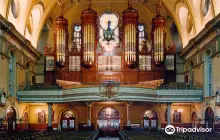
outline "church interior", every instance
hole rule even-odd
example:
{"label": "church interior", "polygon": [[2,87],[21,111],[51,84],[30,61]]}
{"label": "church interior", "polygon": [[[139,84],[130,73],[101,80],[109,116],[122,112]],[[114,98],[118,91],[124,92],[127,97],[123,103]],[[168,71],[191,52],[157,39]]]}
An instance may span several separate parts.
{"label": "church interior", "polygon": [[[106,138],[118,140],[136,140],[197,139],[220,139],[220,75],[218,75],[220,68],[220,0],[0,0],[0,128],[0,139],[10,139],[17,140],[37,139],[42,140],[46,139],[101,140]],[[211,133],[176,133],[169,135],[165,133],[168,125],[185,128],[212,128]]]}

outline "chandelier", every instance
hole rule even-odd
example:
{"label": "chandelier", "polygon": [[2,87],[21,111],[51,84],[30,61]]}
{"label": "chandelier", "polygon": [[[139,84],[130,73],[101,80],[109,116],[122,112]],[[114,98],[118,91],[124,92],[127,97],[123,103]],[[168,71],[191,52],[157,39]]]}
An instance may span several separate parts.
{"label": "chandelier", "polygon": [[120,83],[118,82],[110,81],[106,81],[102,83],[100,83],[99,87],[100,95],[109,99],[116,96],[117,94],[118,96]]}

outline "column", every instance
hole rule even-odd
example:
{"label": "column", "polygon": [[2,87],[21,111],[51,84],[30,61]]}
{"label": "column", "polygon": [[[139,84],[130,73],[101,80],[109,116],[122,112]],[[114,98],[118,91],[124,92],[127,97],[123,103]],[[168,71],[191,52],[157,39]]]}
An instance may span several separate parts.
{"label": "column", "polygon": [[193,65],[191,61],[190,63],[190,67],[189,70],[190,68],[189,73],[189,83],[192,88],[193,85],[193,73],[192,68],[193,70]]}
{"label": "column", "polygon": [[13,51],[11,55],[12,63],[12,91],[11,95],[12,97],[16,97],[17,95],[17,70],[16,57]]}
{"label": "column", "polygon": [[31,84],[31,64],[28,64],[26,72],[26,86],[28,89]]}
{"label": "column", "polygon": [[48,103],[48,130],[53,130],[52,125],[52,103]]}
{"label": "column", "polygon": [[88,108],[87,111],[88,109],[88,115],[87,124],[90,129],[91,125],[91,103],[86,103]]}
{"label": "column", "polygon": [[170,125],[171,123],[171,103],[167,103],[167,125]]}
{"label": "column", "polygon": [[126,104],[127,106],[127,127],[130,127],[131,126],[130,117],[130,107],[132,104],[133,103],[128,103]]}

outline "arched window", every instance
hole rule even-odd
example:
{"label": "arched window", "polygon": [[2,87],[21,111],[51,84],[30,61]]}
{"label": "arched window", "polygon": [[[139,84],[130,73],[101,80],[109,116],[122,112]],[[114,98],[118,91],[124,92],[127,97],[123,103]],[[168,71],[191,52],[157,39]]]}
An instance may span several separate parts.
{"label": "arched window", "polygon": [[181,123],[181,112],[176,110],[175,110],[173,114],[173,123]]}
{"label": "arched window", "polygon": [[139,35],[138,33],[139,43],[139,48],[140,52],[142,49],[142,45],[146,39],[145,32],[146,32],[145,25],[143,23],[139,23],[138,27]]}
{"label": "arched window", "polygon": [[115,12],[111,11],[107,11],[103,13],[102,13],[99,18],[99,26],[98,24],[99,33],[98,38],[99,36],[97,51],[96,49],[98,56],[98,70],[101,71],[117,71],[121,70],[121,55],[117,54],[121,51],[120,47],[119,30],[119,18],[117,14]]}
{"label": "arched window", "polygon": [[146,29],[145,24],[141,23],[138,24],[138,29],[139,49],[140,53],[139,58],[139,69],[142,71],[151,70],[151,53],[150,51],[151,47],[150,43],[146,38]]}
{"label": "arched window", "polygon": [[81,32],[82,28],[81,30],[81,24],[78,23],[73,25],[72,38],[72,45],[70,49],[71,52],[79,52],[81,49]]}

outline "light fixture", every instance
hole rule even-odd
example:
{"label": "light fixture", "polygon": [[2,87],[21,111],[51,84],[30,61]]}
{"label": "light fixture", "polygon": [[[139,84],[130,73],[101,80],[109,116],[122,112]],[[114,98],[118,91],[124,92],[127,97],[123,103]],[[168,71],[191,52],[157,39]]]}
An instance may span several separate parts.
{"label": "light fixture", "polygon": [[118,82],[110,81],[106,81],[102,83],[100,83],[99,87],[100,95],[104,97],[107,97],[109,99],[117,95],[118,95],[119,91],[119,89],[120,83]]}
{"label": "light fixture", "polygon": [[179,109],[176,111],[180,112],[183,112],[183,109]]}
{"label": "light fixture", "polygon": [[2,88],[1,93],[1,97],[0,106],[3,107],[6,105],[6,93],[4,92],[4,88]]}

